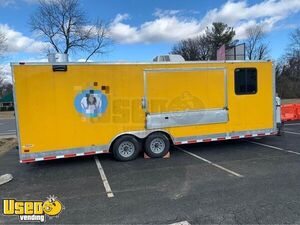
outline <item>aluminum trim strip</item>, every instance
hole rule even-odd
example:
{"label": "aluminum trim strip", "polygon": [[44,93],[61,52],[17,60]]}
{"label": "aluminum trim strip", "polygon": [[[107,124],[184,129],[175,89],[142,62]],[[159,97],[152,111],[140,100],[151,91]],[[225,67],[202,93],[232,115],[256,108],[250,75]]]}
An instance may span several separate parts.
{"label": "aluminum trim strip", "polygon": [[19,119],[18,106],[17,101],[16,90],[16,86],[14,70],[14,66],[12,63],[10,64],[12,73],[13,88],[13,92],[14,108],[15,117],[16,131],[17,135],[18,147],[19,157],[21,158],[22,153],[21,152],[21,139],[20,134]]}
{"label": "aluminum trim strip", "polygon": [[[42,65],[77,65],[179,65],[183,64],[185,65],[192,64],[190,65],[197,64],[215,64],[236,63],[268,63],[271,61],[265,60],[237,60],[229,60],[227,61],[196,61],[176,62],[80,62],[67,62],[63,63],[55,62],[57,63],[39,62],[25,62],[24,66],[25,65],[39,66]],[[16,65],[20,65],[20,62],[13,62],[10,64]]]}
{"label": "aluminum trim strip", "polygon": [[56,156],[74,155],[78,156],[89,155],[93,155],[92,152],[96,152],[94,153],[97,154],[97,152],[101,152],[106,151],[110,148],[109,147],[108,145],[105,145],[101,146],[95,146],[78,148],[61,150],[53,151],[46,151],[39,153],[35,153],[21,154],[20,160],[25,160],[35,158],[33,159],[39,158],[43,158]]}
{"label": "aluminum trim strip", "polygon": [[272,63],[272,81],[273,89],[272,87],[273,101],[273,121],[274,119],[273,124],[273,128],[275,129],[277,128],[276,115],[276,110],[277,106],[276,99],[276,72],[274,63]]}
{"label": "aluminum trim strip", "polygon": [[174,138],[174,143],[188,144],[188,142],[198,142],[196,143],[202,142],[215,141],[228,140],[246,138],[262,136],[274,135],[277,134],[277,129],[269,129],[253,130],[236,132],[207,135],[192,136],[179,138]]}
{"label": "aluminum trim strip", "polygon": [[168,113],[154,114],[150,114],[146,116],[146,125],[147,129],[155,129],[172,127],[187,126],[192,126],[196,125],[207,124],[224,123],[228,122],[228,111],[223,109],[213,110],[209,110],[187,111],[176,112]]}

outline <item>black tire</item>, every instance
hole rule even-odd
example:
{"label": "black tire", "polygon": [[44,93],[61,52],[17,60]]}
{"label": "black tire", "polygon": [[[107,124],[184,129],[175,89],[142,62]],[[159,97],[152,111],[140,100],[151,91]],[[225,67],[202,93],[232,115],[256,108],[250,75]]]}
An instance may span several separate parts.
{"label": "black tire", "polygon": [[124,162],[126,161],[130,161],[136,159],[139,154],[141,150],[141,144],[139,140],[133,136],[129,135],[125,135],[120,137],[114,142],[112,149],[113,154],[116,160]]}
{"label": "black tire", "polygon": [[152,158],[161,158],[165,156],[169,151],[170,147],[170,142],[168,138],[165,134],[161,133],[153,133],[146,138],[145,145],[145,151],[148,156]]}

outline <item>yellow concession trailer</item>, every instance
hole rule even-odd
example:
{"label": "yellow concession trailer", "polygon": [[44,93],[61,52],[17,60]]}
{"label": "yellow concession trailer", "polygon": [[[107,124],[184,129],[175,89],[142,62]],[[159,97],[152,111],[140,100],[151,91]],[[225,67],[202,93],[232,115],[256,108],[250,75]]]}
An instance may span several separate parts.
{"label": "yellow concession trailer", "polygon": [[21,163],[106,153],[112,153],[119,161],[127,161],[136,158],[141,151],[145,151],[150,157],[162,157],[167,154],[171,145],[176,145],[273,135],[277,134],[276,119],[275,80],[272,62],[239,61],[211,62],[157,63],[58,63],[54,64],[42,63],[12,63],[14,78],[14,96],[16,112],[20,159]]}

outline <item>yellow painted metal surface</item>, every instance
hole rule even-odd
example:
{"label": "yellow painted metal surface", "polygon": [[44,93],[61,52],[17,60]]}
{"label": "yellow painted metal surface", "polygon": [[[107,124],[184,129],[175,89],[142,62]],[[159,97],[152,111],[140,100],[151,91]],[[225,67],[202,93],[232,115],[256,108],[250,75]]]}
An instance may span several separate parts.
{"label": "yellow painted metal surface", "polygon": [[203,71],[173,72],[147,73],[147,96],[149,103],[149,113],[172,112],[190,110],[219,109],[225,108],[225,92],[224,71],[222,70],[215,71],[207,69]]}
{"label": "yellow painted metal surface", "polygon": [[[273,89],[272,62],[244,62],[242,63],[157,64],[86,64],[68,65],[68,72],[52,72],[52,65],[14,65],[14,72],[16,100],[18,108],[18,118],[21,150],[22,154],[78,148],[110,144],[113,138],[120,134],[125,132],[145,130],[145,113],[141,105],[141,100],[144,95],[144,77],[143,73],[145,69],[172,68],[183,68],[218,67],[227,69],[227,75],[229,122],[227,123],[166,128],[166,130],[175,138],[252,130],[267,129],[273,128]],[[149,88],[147,93],[152,99],[149,104],[151,112],[158,112],[184,110],[191,109],[220,108],[224,106],[224,82],[222,71],[200,71],[196,72],[165,74],[149,74],[148,83]],[[234,69],[239,68],[250,68],[257,67],[258,75],[258,92],[254,95],[236,95],[234,89]],[[76,107],[76,98],[87,90],[93,90],[102,94],[107,99],[107,106],[101,105],[105,110],[93,118],[80,113]],[[196,104],[189,104],[189,101],[196,101]]]}

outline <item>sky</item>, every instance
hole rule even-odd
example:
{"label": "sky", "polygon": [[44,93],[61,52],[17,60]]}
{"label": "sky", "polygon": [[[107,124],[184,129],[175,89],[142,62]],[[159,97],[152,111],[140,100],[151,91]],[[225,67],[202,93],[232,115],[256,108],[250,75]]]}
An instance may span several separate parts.
{"label": "sky", "polygon": [[[264,26],[266,33],[266,42],[270,44],[272,58],[276,60],[284,53],[289,41],[289,34],[299,25],[300,17],[300,0],[245,0],[241,1],[225,0],[122,0],[80,0],[80,4],[91,20],[101,19],[107,24],[110,37],[113,41],[113,45],[109,47],[107,54],[93,58],[93,61],[151,61],[155,56],[169,53],[175,43],[183,39],[195,37],[200,34],[213,22],[222,22],[234,27],[236,32],[236,37],[240,42],[244,42],[246,29],[259,24]],[[45,43],[35,34],[31,30],[29,24],[29,17],[36,11],[38,0],[0,0],[0,29],[7,34],[8,53],[1,63],[5,65],[5,71],[9,74],[8,63],[12,61],[46,61]],[[70,56],[72,61],[78,61],[87,55],[78,53]]]}

